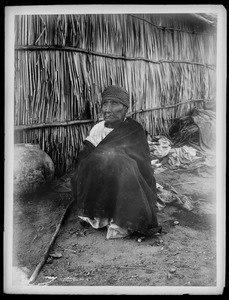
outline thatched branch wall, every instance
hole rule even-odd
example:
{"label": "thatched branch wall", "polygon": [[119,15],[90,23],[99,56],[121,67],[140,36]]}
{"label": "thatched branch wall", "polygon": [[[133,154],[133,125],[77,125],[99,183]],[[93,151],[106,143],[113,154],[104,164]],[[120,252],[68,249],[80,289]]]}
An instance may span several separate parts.
{"label": "thatched branch wall", "polygon": [[101,117],[100,113],[101,93],[108,84],[118,84],[124,87],[130,92],[131,102],[129,114],[141,123],[150,134],[167,134],[169,127],[175,118],[188,114],[194,106],[202,107],[206,101],[215,101],[216,87],[216,42],[215,27],[189,15],[170,15],[153,14],[138,15],[113,14],[109,15],[19,15],[15,19],[15,143],[39,143],[42,149],[48,153],[54,161],[56,169],[56,176],[71,170],[78,152],[82,147],[82,142],[88,133],[92,125]]}

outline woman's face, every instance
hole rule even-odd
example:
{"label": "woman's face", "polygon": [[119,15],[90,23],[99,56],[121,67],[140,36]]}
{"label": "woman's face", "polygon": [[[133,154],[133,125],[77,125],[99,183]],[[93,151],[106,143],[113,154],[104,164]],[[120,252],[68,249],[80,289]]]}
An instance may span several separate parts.
{"label": "woman's face", "polygon": [[108,99],[110,100],[105,100],[102,105],[102,111],[104,118],[106,126],[109,127],[113,128],[116,125],[120,123],[124,120],[127,111],[127,107],[125,106],[117,100],[112,100]]}

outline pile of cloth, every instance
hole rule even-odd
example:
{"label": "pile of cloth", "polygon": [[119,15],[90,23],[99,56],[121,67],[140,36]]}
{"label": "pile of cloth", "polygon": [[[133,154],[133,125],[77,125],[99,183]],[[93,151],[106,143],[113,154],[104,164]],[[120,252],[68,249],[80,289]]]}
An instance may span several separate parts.
{"label": "pile of cloth", "polygon": [[186,145],[192,146],[199,150],[209,154],[213,154],[213,156],[215,152],[216,138],[216,116],[214,111],[194,108],[190,116],[187,116],[180,118],[174,122],[170,129],[169,135],[173,144],[177,147],[181,146]]}
{"label": "pile of cloth", "polygon": [[172,169],[182,168],[183,169],[194,168],[200,166],[204,164],[204,156],[200,153],[194,148],[186,145],[178,148],[173,148],[169,153],[167,163],[170,167]]}
{"label": "pile of cloth", "polygon": [[172,169],[178,169],[193,170],[201,167],[206,173],[210,169],[215,167],[215,112],[201,109],[193,109],[191,116],[182,117],[173,124],[170,131],[169,138],[161,135],[154,136],[148,142],[152,161],[158,160],[161,165],[160,168],[155,168],[155,174],[165,171],[167,168]]}
{"label": "pile of cloth", "polygon": [[167,138],[164,136],[159,135],[155,136],[150,140],[148,142],[150,150],[151,158],[153,159],[162,158],[166,156],[170,152],[172,144],[172,142]]}
{"label": "pile of cloth", "polygon": [[170,185],[166,184],[164,187],[157,183],[156,185],[157,189],[157,194],[158,198],[157,205],[159,211],[163,210],[163,209],[167,204],[174,205],[189,211],[193,210],[194,206],[193,206],[191,197],[186,195],[180,194]]}

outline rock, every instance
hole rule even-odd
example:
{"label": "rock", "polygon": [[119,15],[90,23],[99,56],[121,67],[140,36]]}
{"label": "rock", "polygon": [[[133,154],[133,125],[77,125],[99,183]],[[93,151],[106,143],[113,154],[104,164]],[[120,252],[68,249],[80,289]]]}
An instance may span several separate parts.
{"label": "rock", "polygon": [[171,279],[172,276],[171,273],[167,273],[167,278],[170,279]]}
{"label": "rock", "polygon": [[50,256],[54,258],[61,258],[62,256],[62,254],[58,252],[53,252],[55,253],[51,253]]}
{"label": "rock", "polygon": [[50,156],[39,148],[39,145],[27,144],[15,144],[14,147],[14,194],[27,194],[32,193],[43,187],[52,181],[54,177],[54,164]]}
{"label": "rock", "polygon": [[171,273],[175,273],[176,272],[176,268],[172,268],[168,271]]}
{"label": "rock", "polygon": [[174,225],[178,225],[179,223],[179,221],[174,221]]}
{"label": "rock", "polygon": [[146,237],[144,236],[140,237],[137,239],[138,244],[139,243],[140,243],[146,239]]}
{"label": "rock", "polygon": [[53,260],[53,257],[49,256],[46,261],[47,264],[52,264]]}

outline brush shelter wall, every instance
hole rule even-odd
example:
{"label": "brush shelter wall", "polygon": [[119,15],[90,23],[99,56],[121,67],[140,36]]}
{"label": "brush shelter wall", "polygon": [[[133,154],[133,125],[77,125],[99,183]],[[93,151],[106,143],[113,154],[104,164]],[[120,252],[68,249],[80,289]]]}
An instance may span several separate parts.
{"label": "brush shelter wall", "polygon": [[101,93],[106,86],[112,84],[121,85],[129,91],[131,103],[128,114],[140,122],[151,135],[162,134],[166,135],[174,119],[189,114],[193,107],[203,107],[208,102],[215,102],[216,88],[216,27],[195,18],[190,14],[147,14],[141,15],[123,14],[79,15],[72,15],[19,15],[15,17],[15,87],[14,99],[15,143],[37,143],[53,159],[57,176],[62,175],[72,170],[78,153],[83,146],[83,141],[94,124],[100,120]]}

